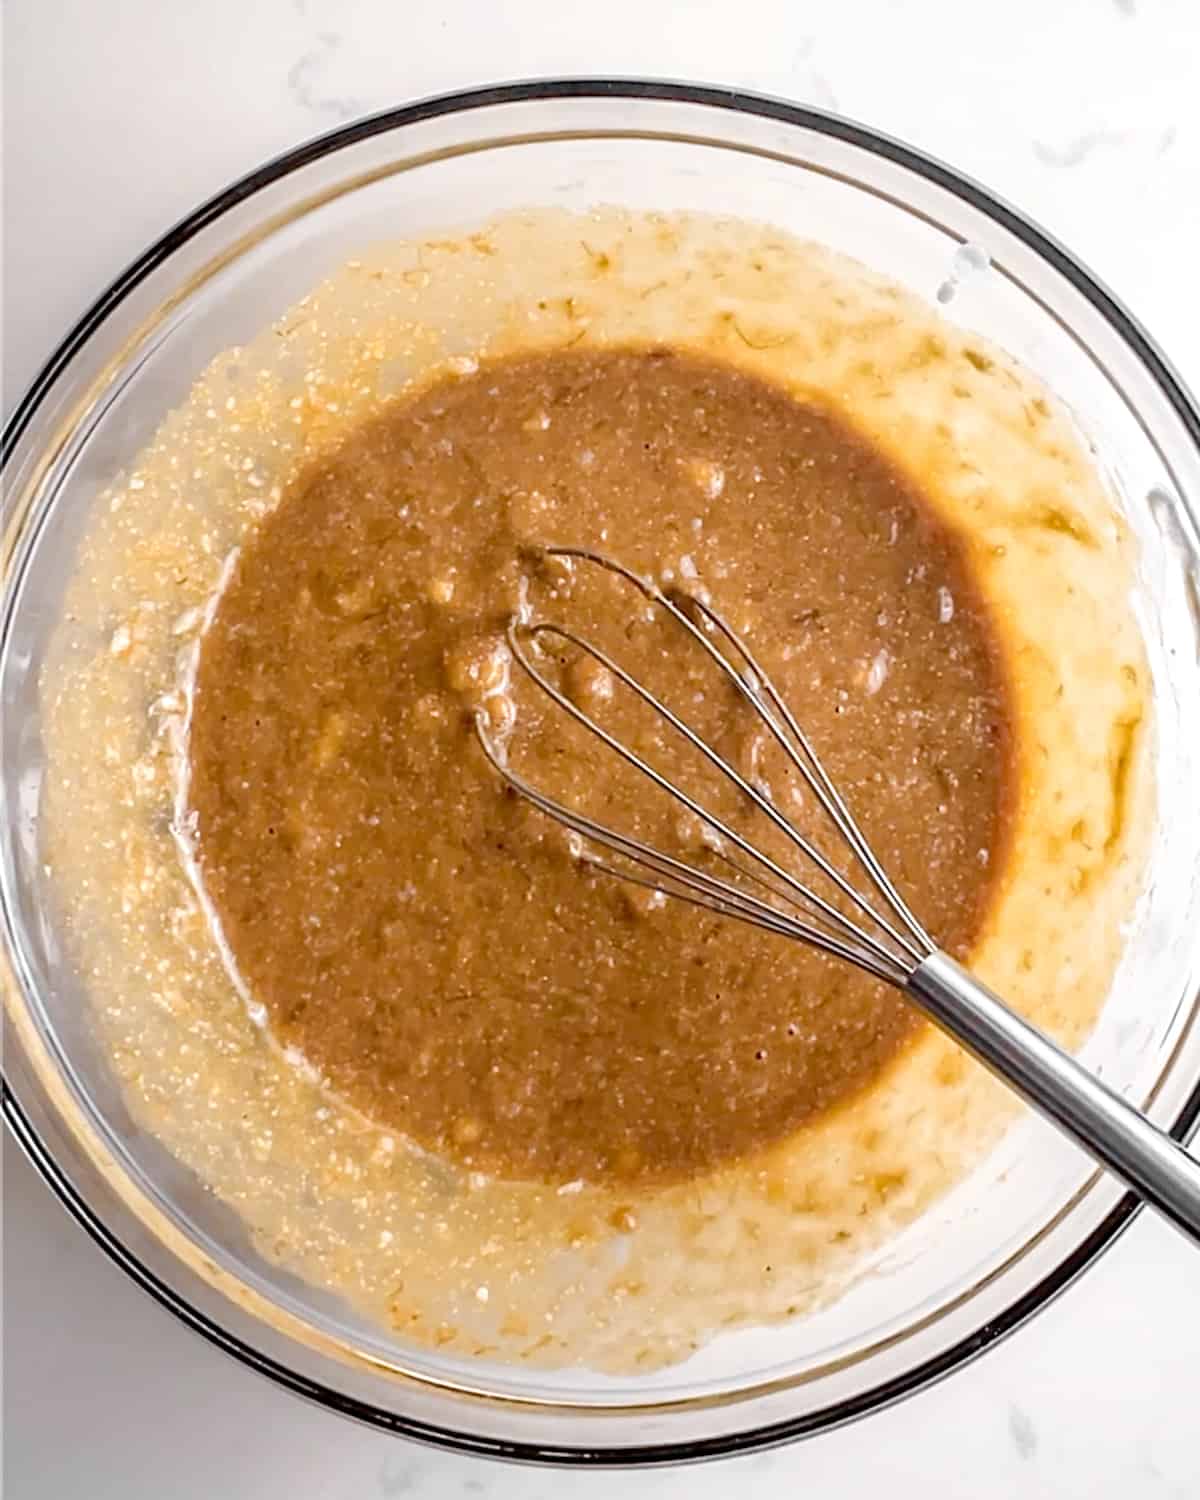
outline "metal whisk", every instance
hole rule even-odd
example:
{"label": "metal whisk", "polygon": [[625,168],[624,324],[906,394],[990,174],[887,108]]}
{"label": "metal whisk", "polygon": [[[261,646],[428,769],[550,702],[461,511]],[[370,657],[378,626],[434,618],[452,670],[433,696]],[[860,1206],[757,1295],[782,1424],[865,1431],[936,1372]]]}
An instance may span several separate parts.
{"label": "metal whisk", "polygon": [[[556,622],[512,620],[507,640],[516,664],[557,706],[698,819],[708,832],[721,875],[622,833],[548,796],[514,771],[484,712],[476,715],[477,736],[494,769],[514,791],[578,836],[588,866],[663,894],[812,946],[864,970],[906,994],[942,1029],[1169,1220],[1200,1243],[1200,1166],[1183,1147],[1095,1077],[938,947],[903,900],[864,837],[804,732],[751,650],[700,590],[666,589],[604,555],[582,548],[545,548],[542,555],[604,569],[636,590],[688,634],[762,722],[851,854],[855,880],[848,878],[779,808],[777,804],[599,646]],[[567,644],[599,663],[744,795],[845,904],[843,909],[693,798],[687,791],[610,733],[545,675],[530,649],[551,639]]]}

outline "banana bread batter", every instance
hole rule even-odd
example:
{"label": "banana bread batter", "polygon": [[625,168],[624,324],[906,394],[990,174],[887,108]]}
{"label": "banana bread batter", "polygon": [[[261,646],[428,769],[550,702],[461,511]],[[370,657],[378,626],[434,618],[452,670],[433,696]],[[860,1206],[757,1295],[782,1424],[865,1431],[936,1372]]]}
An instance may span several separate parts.
{"label": "banana bread batter", "polygon": [[[988,622],[957,540],[938,524],[909,479],[839,419],[748,373],[664,348],[538,353],[481,364],[394,403],[296,481],[243,550],[202,644],[190,728],[190,786],[200,869],[242,983],[275,1032],[368,1117],[483,1172],[555,1182],[684,1180],[784,1136],[874,1081],[920,1024],[895,993],[810,951],[587,872],[561,830],[505,792],[474,741],[473,712],[483,707],[518,769],[549,793],[640,836],[701,858],[706,832],[521,682],[502,639],[505,621],[522,608],[589,635],[665,698],[811,833],[810,810],[733,692],[635,595],[604,577],[536,559],[537,544],[591,545],[658,576],[708,590],[776,678],[900,889],[948,951],[966,953],[1002,861],[1011,758],[1007,688]],[[764,820],[698,771],[595,662],[568,651],[548,663],[578,703],[762,842]]]}

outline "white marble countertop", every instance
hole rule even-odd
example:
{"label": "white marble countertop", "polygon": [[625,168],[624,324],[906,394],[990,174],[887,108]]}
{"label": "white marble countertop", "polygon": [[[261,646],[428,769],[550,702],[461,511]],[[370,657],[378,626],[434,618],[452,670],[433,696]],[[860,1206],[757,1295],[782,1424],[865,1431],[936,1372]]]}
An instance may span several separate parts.
{"label": "white marble countertop", "polygon": [[[595,6],[544,0],[6,0],[4,19],[4,403],[7,410],[69,323],[132,256],[193,204],[271,154],[353,116],[425,94],[503,78],[568,73],[644,74],[740,85],[839,110],[939,154],[1019,204],[1084,257],[1148,325],[1194,387],[1200,385],[1200,302],[1194,283],[1200,244],[1200,10],[1192,0],[1015,0],[989,8],[948,0],[737,0],[607,0]],[[569,1478],[425,1451],[304,1406],[203,1345],[127,1282],[73,1224],[5,1140],[5,1493],[13,1500],[137,1500],[141,1497],[336,1500],[403,1496],[538,1500],[558,1494],[715,1497],[750,1482],[758,1495],[896,1495],[1161,1500],[1200,1494],[1200,1261],[1176,1235],[1144,1216],[1093,1271],[1024,1330],[949,1381],[864,1424],[782,1451],[697,1469]]]}

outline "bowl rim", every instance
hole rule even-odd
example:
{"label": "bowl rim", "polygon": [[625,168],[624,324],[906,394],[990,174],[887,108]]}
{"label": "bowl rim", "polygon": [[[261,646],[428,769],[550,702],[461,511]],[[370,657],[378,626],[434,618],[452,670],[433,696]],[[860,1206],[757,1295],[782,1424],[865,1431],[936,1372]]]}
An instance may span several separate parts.
{"label": "bowl rim", "polygon": [[[232,208],[275,182],[347,146],[421,121],[502,105],[572,99],[609,99],[691,104],[770,119],[822,134],[879,156],[918,175],[991,218],[1042,258],[1100,313],[1148,372],[1200,450],[1200,408],[1169,360],[1133,315],[1081,261],[1032,220],[968,176],[893,137],[836,114],[740,88],[633,77],[550,77],[492,84],[439,94],[383,110],[335,128],[271,158],[207,199],[160,236],[103,291],[54,349],[16,406],[0,437],[0,475],[44,400],[92,335],[141,282],[189,240]],[[0,1105],[8,1128],[30,1162],[68,1212],[108,1257],[153,1299],[207,1341],[276,1384],[323,1407],[402,1437],[475,1456],[570,1466],[644,1467],[742,1455],[831,1429],[894,1403],[948,1375],[1006,1337],[1062,1292],[1115,1241],[1143,1206],[1131,1192],[1123,1195],[1099,1224],[1054,1268],[985,1325],[903,1373],[818,1410],[720,1437],[628,1446],[558,1445],[493,1438],[416,1419],[332,1389],[289,1368],[232,1333],[163,1281],[106,1225],[59,1165],[0,1069]],[[1200,1079],[1168,1130],[1185,1144],[1200,1122]]]}

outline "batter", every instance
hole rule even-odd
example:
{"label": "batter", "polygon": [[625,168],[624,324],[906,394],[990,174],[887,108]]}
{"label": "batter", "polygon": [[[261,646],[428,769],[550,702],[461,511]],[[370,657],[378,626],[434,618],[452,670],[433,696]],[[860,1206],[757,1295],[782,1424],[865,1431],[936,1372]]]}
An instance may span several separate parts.
{"label": "batter", "polygon": [[[867,1088],[914,1033],[914,1013],[887,988],[803,948],[584,872],[560,829],[506,793],[474,742],[472,713],[483,706],[521,773],[560,799],[693,859],[703,849],[703,829],[520,682],[502,640],[505,621],[522,608],[588,634],[669,701],[811,834],[811,809],[753,718],[700,654],[607,576],[535,560],[537,544],[595,545],[637,568],[711,592],[776,678],[900,889],[945,948],[964,957],[978,931],[1003,850],[1011,764],[1008,692],[982,603],[959,547],[908,478],[841,419],[733,366],[662,347],[521,354],[477,365],[388,406],[299,476],[245,547],[201,646],[190,735],[190,803],[197,816],[199,865],[242,983],[278,1035],[369,1118],[469,1167],[505,1177],[551,1181],[681,1181],[749,1154]],[[568,651],[549,663],[576,701],[762,843],[766,824],[736,793],[707,779],[594,661]]]}
{"label": "batter", "polygon": [[[861,266],[773,227],[693,216],[533,209],[452,236],[368,247],[243,344],[219,354],[95,503],[40,683],[44,706],[47,913],[63,911],[63,942],[130,1124],[187,1175],[192,1241],[101,1143],[92,1155],[151,1235],[283,1338],[475,1388],[503,1361],[508,1393],[543,1400],[545,1372],[587,1402],[600,1384],[623,1404],[689,1355],[724,1382],[747,1332],[763,1329],[764,1371],[810,1355],[809,1318],[886,1269],[874,1306],[921,1317],[980,1276],[980,1225],[1037,1229],[1048,1194],[1040,1144],[989,1155],[1012,1118],[1012,1097],[935,1028],[911,1023],[904,1003],[788,945],[667,904],[658,909],[579,867],[557,828],[503,794],[471,734],[473,704],[485,698],[516,766],[548,788],[702,859],[691,829],[544,710],[496,650],[501,624],[518,605],[601,638],[809,826],[785,773],[674,634],[669,658],[630,594],[535,567],[531,546],[580,540],[711,595],[767,660],[919,913],[985,981],[1068,1048],[1081,1045],[1109,996],[1156,815],[1150,676],[1134,610],[1136,551],[1103,478],[1051,393],[1002,351]],[[545,662],[600,717],[711,792],[598,677],[567,654]],[[223,956],[196,888],[196,858],[232,949]],[[22,1039],[50,1080],[61,1069],[30,1023]],[[330,1297],[371,1331],[328,1333]],[[732,800],[720,804],[760,837],[765,820]],[[988,622],[1003,642],[1000,683]]]}

